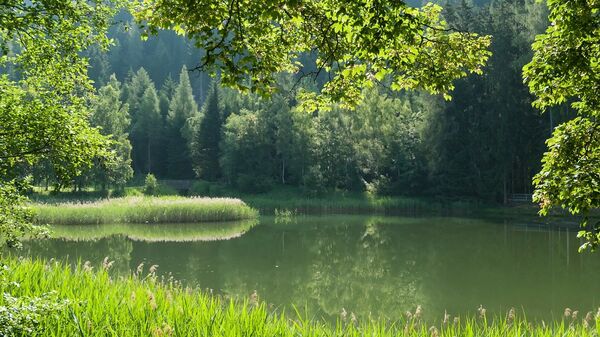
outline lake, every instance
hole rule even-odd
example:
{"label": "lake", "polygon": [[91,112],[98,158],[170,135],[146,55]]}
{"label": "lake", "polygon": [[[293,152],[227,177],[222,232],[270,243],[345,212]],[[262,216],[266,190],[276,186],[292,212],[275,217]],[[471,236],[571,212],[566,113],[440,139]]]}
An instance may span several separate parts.
{"label": "lake", "polygon": [[343,309],[360,317],[381,317],[395,319],[419,305],[423,307],[426,319],[439,320],[446,310],[451,315],[476,314],[476,309],[482,304],[490,314],[503,314],[511,307],[525,311],[528,317],[547,320],[560,317],[566,307],[585,313],[600,307],[600,254],[578,253],[579,241],[574,233],[525,220],[443,217],[329,216],[300,216],[289,218],[262,217],[259,221],[218,224],[59,226],[54,229],[56,238],[25,243],[23,254],[74,261],[91,261],[98,266],[106,255],[115,261],[116,272],[125,273],[143,263],[147,269],[151,265],[159,265],[158,273],[216,293],[244,299],[254,292],[275,309],[293,311],[293,304],[313,317],[335,319]]}

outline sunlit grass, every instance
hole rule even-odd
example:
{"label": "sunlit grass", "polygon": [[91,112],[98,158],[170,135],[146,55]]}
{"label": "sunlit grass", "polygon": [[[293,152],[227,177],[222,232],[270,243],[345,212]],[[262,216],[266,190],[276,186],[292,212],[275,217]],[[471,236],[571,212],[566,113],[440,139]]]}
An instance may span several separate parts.
{"label": "sunlit grass", "polygon": [[[111,264],[107,261],[94,267],[88,263],[72,268],[58,262],[45,262],[11,258],[5,261],[7,268],[2,272],[6,282],[0,282],[0,292],[19,297],[37,297],[49,293],[58,301],[68,300],[67,305],[52,315],[44,315],[38,318],[37,336],[123,336],[295,336],[363,336],[380,337],[395,336],[418,337],[459,337],[463,336],[500,337],[508,336],[571,337],[591,337],[600,335],[600,316],[595,312],[585,313],[565,312],[565,317],[555,322],[530,322],[519,312],[511,311],[501,317],[487,317],[484,311],[474,312],[471,317],[456,318],[447,316],[433,325],[423,322],[419,308],[394,322],[359,317],[343,312],[335,324],[301,317],[309,317],[303,313],[286,314],[272,311],[262,303],[256,294],[250,294],[246,300],[230,300],[181,286],[176,282],[169,281],[159,282],[154,275],[156,267],[145,268],[141,265],[134,274],[127,277],[113,278],[107,270]],[[0,298],[0,307],[7,305],[5,298]]]}
{"label": "sunlit grass", "polygon": [[257,218],[258,212],[247,205],[239,199],[225,198],[195,198],[173,197],[126,197],[83,203],[33,204],[33,208],[36,214],[35,219],[37,223],[48,224],[100,224],[123,223],[186,223],[228,221]]}
{"label": "sunlit grass", "polygon": [[51,233],[51,237],[64,239],[74,241],[84,241],[95,240],[116,235],[122,235],[136,241],[157,242],[180,242],[203,241],[211,241],[226,240],[239,237],[253,227],[258,223],[257,219],[244,220],[227,222],[191,224],[123,224],[79,225],[58,225],[52,226]]}

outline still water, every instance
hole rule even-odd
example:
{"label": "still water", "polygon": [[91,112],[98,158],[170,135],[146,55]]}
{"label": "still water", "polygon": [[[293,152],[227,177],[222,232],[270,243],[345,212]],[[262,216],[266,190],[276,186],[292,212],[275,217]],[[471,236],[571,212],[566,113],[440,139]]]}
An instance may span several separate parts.
{"label": "still water", "polygon": [[218,293],[240,298],[246,297],[256,291],[260,298],[276,308],[289,311],[296,305],[316,317],[335,319],[343,309],[360,317],[374,316],[394,319],[421,304],[428,319],[438,319],[446,311],[453,315],[475,314],[481,304],[492,314],[502,314],[512,307],[524,311],[529,318],[548,319],[560,317],[566,306],[584,313],[600,307],[600,254],[579,254],[576,233],[533,224],[529,221],[473,218],[433,217],[333,216],[295,217],[286,221],[269,217],[252,222],[194,225],[159,225],[70,226],[56,227],[54,239],[29,242],[22,253],[49,258],[100,262],[106,255],[115,261],[117,271],[126,272],[144,262],[146,266],[157,264],[162,275],[171,274],[185,284],[198,286]]}

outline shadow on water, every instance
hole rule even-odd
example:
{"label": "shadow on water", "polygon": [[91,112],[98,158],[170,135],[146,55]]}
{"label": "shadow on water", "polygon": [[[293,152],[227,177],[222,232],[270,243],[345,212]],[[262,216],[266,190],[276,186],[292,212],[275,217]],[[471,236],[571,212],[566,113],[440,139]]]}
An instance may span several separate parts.
{"label": "shadow on water", "polygon": [[579,243],[575,233],[562,229],[552,229],[543,224],[527,225],[529,221],[443,217],[323,216],[294,216],[291,220],[282,222],[272,217],[262,217],[258,226],[251,222],[203,227],[185,226],[72,226],[55,228],[57,238],[27,243],[24,253],[49,258],[90,260],[100,262],[106,255],[115,260],[120,272],[126,272],[142,262],[159,265],[159,271],[172,274],[186,284],[214,290],[218,293],[236,297],[246,297],[256,290],[261,299],[274,306],[291,311],[292,305],[305,306],[314,315],[330,319],[338,316],[342,308],[361,317],[371,316],[395,319],[421,304],[428,319],[439,319],[446,310],[453,315],[474,314],[479,305],[485,306],[490,314],[502,314],[512,307],[524,310],[530,318],[548,319],[561,316],[565,307],[587,311],[600,307],[600,255],[577,254]]}

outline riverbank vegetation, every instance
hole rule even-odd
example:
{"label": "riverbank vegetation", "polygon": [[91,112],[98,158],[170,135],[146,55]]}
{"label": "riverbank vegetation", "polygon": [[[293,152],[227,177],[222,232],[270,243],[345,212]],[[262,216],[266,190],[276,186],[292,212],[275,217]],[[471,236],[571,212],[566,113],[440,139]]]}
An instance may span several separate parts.
{"label": "riverbank vegetation", "polygon": [[[134,273],[126,277],[111,277],[112,262],[106,259],[99,266],[85,262],[73,268],[58,262],[46,262],[9,258],[1,272],[0,290],[4,295],[0,300],[0,312],[8,313],[0,316],[0,332],[9,336],[103,336],[112,335],[124,337],[145,336],[366,336],[440,337],[469,336],[501,337],[507,336],[556,337],[591,337],[600,334],[600,312],[565,310],[564,317],[553,322],[530,322],[521,311],[512,309],[504,316],[488,317],[483,306],[470,317],[456,317],[442,313],[436,322],[427,322],[422,317],[424,308],[414,308],[394,322],[356,316],[340,308],[340,315],[335,325],[305,315],[302,310],[286,314],[273,309],[260,301],[259,293],[249,294],[247,299],[229,299],[183,287],[171,279],[163,280],[156,276],[157,266],[140,265]],[[30,306],[30,301],[35,301],[38,306]]]}
{"label": "riverbank vegetation", "polygon": [[[490,207],[499,207],[494,203],[488,203],[474,199],[461,199],[418,197],[390,196],[380,196],[362,192],[332,191],[314,195],[297,188],[279,188],[263,193],[245,193],[222,184],[210,183],[201,181],[202,189],[193,188],[182,193],[190,197],[231,198],[238,198],[253,208],[260,210],[261,214],[274,214],[275,209],[288,209],[300,214],[343,213],[358,214],[362,213],[399,214],[416,214],[420,212],[450,212],[451,210],[467,212]],[[73,192],[69,191],[48,193],[38,190],[28,195],[34,203],[45,204],[92,203],[108,199],[107,193],[95,190]],[[162,193],[159,198],[179,197],[181,192],[167,187],[160,183]],[[130,197],[143,195],[144,186],[132,186],[124,188],[124,193]],[[532,209],[533,214],[538,208],[533,204],[525,204]]]}
{"label": "riverbank vegetation", "polygon": [[68,225],[130,223],[184,223],[230,221],[256,218],[259,213],[238,199],[223,198],[144,197],[126,197],[83,203],[32,204],[35,215],[34,220],[40,224],[63,224]]}

